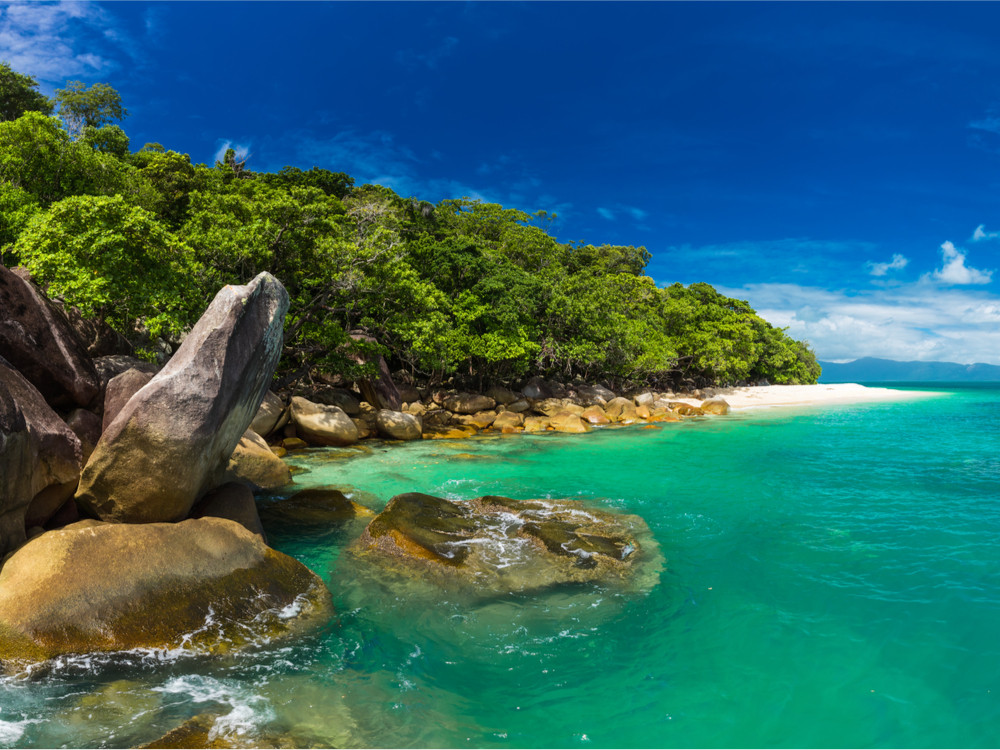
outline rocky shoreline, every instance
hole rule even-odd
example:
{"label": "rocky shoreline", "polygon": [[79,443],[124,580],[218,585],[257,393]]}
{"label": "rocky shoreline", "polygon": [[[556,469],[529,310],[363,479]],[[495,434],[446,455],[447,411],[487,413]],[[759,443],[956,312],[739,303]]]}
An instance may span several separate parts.
{"label": "rocky shoreline", "polygon": [[[585,432],[597,427],[674,421],[729,411],[725,401],[710,398],[696,406],[673,399],[675,394],[641,391],[620,396],[600,386],[582,383],[563,384],[532,378],[515,391],[496,385],[485,393],[396,387],[383,360],[376,376],[350,389],[321,384],[278,395],[268,390],[280,355],[288,296],[280,282],[265,272],[246,285],[222,288],[172,358],[160,369],[122,355],[92,359],[68,315],[19,271],[0,267],[0,610],[0,672],[18,672],[58,655],[144,648],[187,648],[208,653],[297,633],[332,617],[331,595],[321,579],[298,562],[268,547],[253,492],[286,488],[294,483],[283,454],[310,446],[348,446],[360,441],[463,438],[482,432]],[[538,564],[560,572],[552,580],[619,576],[630,569],[640,542],[612,516],[584,532],[553,517],[542,523],[536,518],[503,527],[516,545],[533,548]],[[468,509],[444,511],[446,501],[414,495],[437,512],[412,514],[416,524],[378,533],[390,521],[376,516],[365,538],[395,561],[409,554],[414,570],[430,561],[454,569],[455,515]],[[472,534],[500,508],[512,518],[511,500],[481,498],[483,511],[458,525]],[[404,498],[393,503],[390,518],[408,518]],[[567,539],[580,554],[561,559]]]}

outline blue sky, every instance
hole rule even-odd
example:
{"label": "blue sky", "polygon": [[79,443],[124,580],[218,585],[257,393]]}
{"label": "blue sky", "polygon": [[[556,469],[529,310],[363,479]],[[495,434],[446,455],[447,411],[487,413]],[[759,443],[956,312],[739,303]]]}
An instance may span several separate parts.
{"label": "blue sky", "polygon": [[151,140],[210,164],[228,144],[247,153],[254,170],[318,165],[428,200],[468,195],[531,211],[555,211],[558,239],[645,245],[654,255],[647,272],[659,283],[705,281],[750,303],[768,320],[811,342],[821,360],[863,357],[1000,362],[1000,3],[623,3],[499,3],[35,2],[0,6],[0,58],[38,79],[47,94],[71,79],[112,84],[132,114],[123,124],[135,149]]}

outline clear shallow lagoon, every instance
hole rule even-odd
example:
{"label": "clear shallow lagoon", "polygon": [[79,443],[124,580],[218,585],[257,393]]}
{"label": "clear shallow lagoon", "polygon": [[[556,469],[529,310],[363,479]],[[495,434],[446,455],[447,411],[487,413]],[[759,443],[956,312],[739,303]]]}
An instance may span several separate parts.
{"label": "clear shallow lagoon", "polygon": [[328,579],[340,617],[326,631],[293,645],[263,646],[251,653],[209,660],[180,653],[70,659],[35,680],[0,678],[0,747],[123,747],[148,742],[196,713],[219,713],[216,731],[251,738],[281,737],[298,746],[451,747],[994,747],[1000,744],[1000,385],[932,385],[949,395],[919,401],[789,409],[764,409],[652,429],[609,429],[578,436],[549,434],[373,447],[371,451],[318,451],[297,460],[299,485],[355,487],[354,499],[378,512],[393,494],[414,490],[460,499],[495,493],[516,498],[569,497],[644,517],[667,559],[658,587],[638,596],[587,588],[477,603],[414,588],[376,585],[341,552],[363,527],[363,521],[337,529],[269,527],[270,542]]}

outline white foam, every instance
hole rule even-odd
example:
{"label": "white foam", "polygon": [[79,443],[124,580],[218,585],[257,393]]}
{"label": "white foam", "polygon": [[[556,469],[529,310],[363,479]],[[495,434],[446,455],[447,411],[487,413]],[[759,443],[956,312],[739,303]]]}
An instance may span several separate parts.
{"label": "white foam", "polygon": [[0,720],[0,746],[11,746],[22,737],[27,726],[36,723],[40,723],[41,719],[27,719],[19,721],[12,721]]}

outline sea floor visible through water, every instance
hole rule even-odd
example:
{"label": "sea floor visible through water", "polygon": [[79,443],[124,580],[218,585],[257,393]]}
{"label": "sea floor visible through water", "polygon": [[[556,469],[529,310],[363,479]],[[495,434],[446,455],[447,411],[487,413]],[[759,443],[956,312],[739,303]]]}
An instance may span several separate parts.
{"label": "sea floor visible through water", "polygon": [[600,430],[582,435],[526,435],[307,451],[292,459],[299,487],[336,486],[377,513],[395,493],[418,491],[459,500],[490,494],[518,498],[572,498],[596,508],[640,515],[649,526],[666,561],[655,586],[637,591],[581,587],[484,599],[405,582],[374,581],[345,550],[364,528],[364,518],[334,528],[274,522],[267,528],[270,544],[302,561],[328,581],[339,615],[325,630],[292,644],[263,644],[247,653],[209,658],[180,651],[65,658],[30,678],[0,678],[0,747],[128,747],[151,741],[196,714],[211,714],[214,734],[250,745],[356,747],[997,747],[1000,735],[1000,384],[934,384],[942,396],[911,401],[750,410],[677,424]]}

